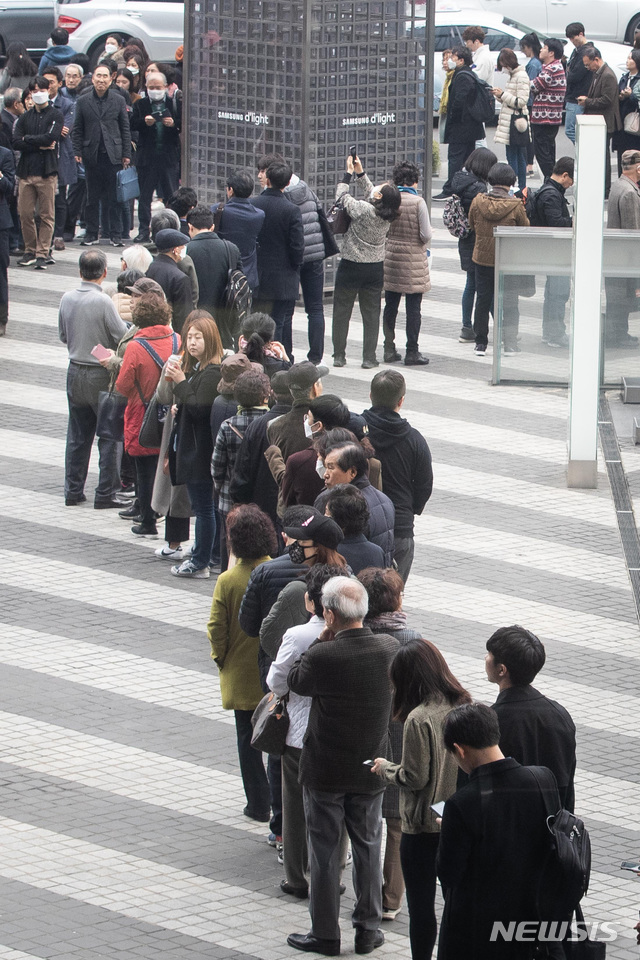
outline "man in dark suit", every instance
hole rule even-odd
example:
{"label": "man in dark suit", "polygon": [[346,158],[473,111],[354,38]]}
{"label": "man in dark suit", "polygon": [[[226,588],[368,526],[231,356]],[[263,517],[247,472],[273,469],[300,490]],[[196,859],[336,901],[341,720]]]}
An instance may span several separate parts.
{"label": "man in dark suit", "polygon": [[181,231],[174,229],[163,229],[158,232],[155,239],[158,254],[148,268],[146,275],[160,284],[172,309],[172,324],[175,331],[180,334],[186,318],[193,308],[192,290],[190,278],[176,265],[181,260],[186,244],[186,238]]}
{"label": "man in dark suit", "polygon": [[[362,584],[350,578],[336,577],[323,586],[322,599],[325,623],[334,641],[314,644],[292,668],[288,680],[290,690],[313,699],[300,762],[299,779],[302,784],[309,843],[311,931],[307,934],[291,934],[286,941],[296,949],[332,956],[340,954],[340,861],[339,850],[342,831],[345,824],[352,842],[356,899],[353,915],[356,953],[369,953],[385,941],[379,926],[382,917],[381,816],[383,791],[381,781],[372,775],[365,761],[387,754],[391,693],[388,670],[399,643],[387,634],[374,634],[362,624],[368,608],[368,596]],[[287,533],[303,542],[309,538],[304,526],[298,530],[287,529]]]}
{"label": "man in dark suit", "polygon": [[604,117],[607,127],[605,175],[605,199],[609,196],[611,181],[610,146],[613,134],[622,128],[622,124],[619,106],[619,92],[618,83],[615,73],[603,60],[600,52],[595,46],[587,45],[582,48],[581,53],[583,64],[594,75],[588,95],[577,97],[577,102],[583,109],[585,115],[600,115]]}
{"label": "man in dark suit", "polygon": [[546,656],[543,644],[533,633],[517,625],[498,629],[488,640],[485,667],[489,681],[498,684],[500,691],[494,707],[501,729],[500,747],[505,756],[512,757],[522,764],[546,766],[555,774],[563,808],[573,811],[575,802],[574,781],[576,762],[576,728],[567,709],[530,686],[545,662]]}
{"label": "man in dark suit", "polygon": [[235,350],[239,333],[237,323],[232,324],[229,312],[224,307],[224,298],[227,285],[229,268],[240,264],[240,252],[234,244],[223,242],[213,230],[214,215],[206,205],[198,204],[187,215],[187,222],[191,239],[187,247],[187,253],[193,261],[198,281],[199,291],[198,307],[208,311],[216,320],[223,346],[227,349]]}
{"label": "man in dark suit", "polygon": [[550,848],[550,837],[546,825],[547,809],[559,809],[559,799],[553,775],[543,767],[536,768],[536,775],[512,758],[505,758],[499,746],[500,730],[495,712],[485,704],[476,703],[455,707],[444,721],[444,744],[470,779],[445,803],[437,860],[437,871],[441,881],[445,904],[440,930],[438,960],[531,960],[536,944],[528,941],[507,940],[495,933],[495,925],[539,921],[536,905],[537,884]]}
{"label": "man in dark suit", "polygon": [[80,244],[86,246],[98,243],[100,205],[103,200],[103,234],[109,235],[113,246],[123,246],[117,233],[116,220],[112,216],[116,203],[116,174],[120,168],[129,166],[131,157],[131,142],[129,121],[125,101],[110,88],[111,79],[108,67],[99,64],[92,73],[93,90],[77,100],[74,126],[72,136],[76,161],[85,167],[87,197],[85,214],[87,225],[85,238]]}
{"label": "man in dark suit", "polygon": [[139,230],[134,242],[143,243],[149,241],[149,228],[151,217],[151,206],[154,190],[158,189],[158,195],[166,199],[172,196],[178,188],[180,157],[181,100],[175,101],[167,95],[167,83],[164,74],[153,72],[146,77],[146,94],[135,103],[131,119],[131,129],[139,132],[136,161],[140,185],[140,196],[138,202]]}
{"label": "man in dark suit", "polygon": [[71,135],[75,112],[75,102],[62,94],[63,76],[59,68],[52,66],[45,69],[43,74],[49,81],[49,91],[51,104],[63,114],[64,121],[59,148],[58,179],[58,190],[55,201],[54,250],[65,250],[64,237],[64,228],[66,224],[68,214],[67,201],[67,191],[69,186],[77,182],[77,167]]}
{"label": "man in dark suit", "polygon": [[250,199],[254,188],[254,180],[248,172],[238,169],[229,175],[226,182],[227,201],[223,204],[212,205],[211,209],[214,215],[215,231],[221,239],[229,240],[238,247],[242,261],[242,268],[253,292],[258,289],[258,263],[257,238],[264,223],[265,217],[264,211],[255,207]]}
{"label": "man in dark suit", "polygon": [[473,59],[471,51],[465,46],[455,46],[450,56],[450,61],[456,65],[449,89],[449,98],[447,110],[447,120],[445,130],[445,141],[448,145],[448,177],[441,193],[432,198],[436,201],[444,200],[453,194],[451,183],[454,174],[462,168],[466,159],[475,148],[476,141],[484,138],[484,125],[469,115],[469,104],[475,101],[477,81],[471,68]]}
{"label": "man in dark suit", "polygon": [[258,256],[259,290],[253,309],[257,312],[264,312],[271,315],[276,324],[275,339],[283,344],[288,355],[292,360],[292,318],[299,289],[300,269],[304,255],[304,235],[300,208],[288,200],[284,192],[292,177],[292,169],[282,161],[274,161],[265,171],[267,187],[260,196],[254,198],[252,202],[255,207],[264,210],[265,220],[258,238]]}
{"label": "man in dark suit", "polygon": [[15,179],[15,165],[13,151],[0,146],[0,337],[5,335],[8,318],[8,268],[10,260],[10,237],[13,227],[13,221],[9,205],[9,198],[12,197]]}
{"label": "man in dark suit", "polygon": [[[8,141],[5,145],[8,149],[12,149],[13,131],[16,121],[24,112],[24,107],[21,100],[22,91],[16,87],[12,87],[4,92],[4,106],[0,113],[0,120]],[[13,192],[7,200],[12,219],[13,225],[9,235],[10,250],[18,250],[22,245],[22,237],[17,208],[17,199]]]}

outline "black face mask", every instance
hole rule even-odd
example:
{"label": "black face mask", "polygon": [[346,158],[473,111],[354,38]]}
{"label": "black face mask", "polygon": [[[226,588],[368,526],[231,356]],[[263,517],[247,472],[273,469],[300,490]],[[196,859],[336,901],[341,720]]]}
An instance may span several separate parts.
{"label": "black face mask", "polygon": [[293,564],[303,564],[307,560],[312,558],[315,554],[310,557],[306,557],[304,548],[299,541],[294,541],[289,547],[289,556]]}

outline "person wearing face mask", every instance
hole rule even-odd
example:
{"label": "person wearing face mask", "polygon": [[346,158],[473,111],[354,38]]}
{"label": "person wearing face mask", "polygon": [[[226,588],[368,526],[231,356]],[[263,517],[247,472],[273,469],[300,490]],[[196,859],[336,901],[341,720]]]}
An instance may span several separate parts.
{"label": "person wearing face mask", "polygon": [[163,229],[158,232],[155,239],[158,254],[147,270],[146,275],[160,284],[172,309],[174,329],[180,334],[187,315],[191,312],[193,305],[191,284],[188,276],[178,267],[178,263],[186,253],[186,239],[180,231],[173,229]]}
{"label": "person wearing face mask", "polygon": [[309,401],[319,397],[323,391],[322,378],[330,372],[327,367],[315,365],[308,360],[293,365],[288,371],[288,383],[293,399],[292,411],[270,424],[267,433],[270,444],[279,448],[282,458],[286,462],[291,455],[299,451],[306,450],[309,446],[309,439],[305,432],[305,419],[309,406]]}
{"label": "person wearing face mask", "polygon": [[[518,189],[523,190],[526,186],[527,145],[513,142],[519,135],[529,141],[528,112],[527,104],[530,92],[530,82],[524,66],[520,65],[514,51],[505,47],[498,56],[497,70],[506,72],[508,79],[505,89],[493,88],[494,95],[501,105],[495,142],[505,144],[507,161],[517,174],[518,180]],[[515,130],[513,130],[511,120],[514,114],[522,113],[522,117],[514,122]],[[519,130],[519,125],[525,129]]]}
{"label": "person wearing face mask", "polygon": [[61,111],[64,118],[64,125],[62,129],[59,150],[58,175],[58,188],[55,199],[54,250],[65,250],[64,231],[68,216],[67,194],[69,187],[75,185],[78,177],[72,141],[70,134],[73,127],[75,111],[75,102],[65,97],[61,92],[63,81],[62,72],[56,67],[48,67],[43,74],[49,81],[49,95],[52,106]]}
{"label": "person wearing face mask", "polygon": [[119,67],[125,65],[123,41],[119,34],[111,34],[106,38],[105,47],[98,59],[98,64],[107,59],[115,60]]}
{"label": "person wearing face mask", "polygon": [[[13,150],[20,154],[16,172],[19,178],[18,209],[24,239],[25,255],[17,261],[18,266],[27,267],[33,265],[40,270],[46,269],[48,264],[54,262],[49,254],[54,230],[54,206],[58,172],[58,146],[64,124],[63,113],[51,105],[49,97],[49,80],[42,77],[37,77],[28,84],[34,107],[21,115],[16,122],[13,137]],[[38,208],[40,224],[36,227],[36,207]]]}
{"label": "person wearing face mask", "polygon": [[181,117],[181,101],[174,100],[167,95],[167,85],[165,76],[158,72],[150,72],[146,81],[146,94],[134,104],[130,127],[139,134],[136,162],[140,184],[140,196],[138,202],[139,230],[136,242],[148,242],[151,216],[151,204],[154,191],[158,189],[158,195],[167,198],[173,195],[178,186],[179,178]]}
{"label": "person wearing face mask", "polygon": [[131,89],[132,93],[140,94],[142,91],[142,86],[144,78],[144,70],[146,63],[139,50],[131,48],[125,48],[124,54],[126,62],[126,66],[133,78],[132,88]]}

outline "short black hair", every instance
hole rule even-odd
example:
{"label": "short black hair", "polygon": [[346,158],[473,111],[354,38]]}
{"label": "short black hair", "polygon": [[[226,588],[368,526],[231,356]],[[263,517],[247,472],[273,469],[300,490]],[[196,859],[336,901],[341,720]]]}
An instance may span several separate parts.
{"label": "short black hair", "polygon": [[381,198],[371,200],[376,212],[376,215],[385,221],[392,222],[399,218],[400,214],[401,195],[397,187],[393,184],[385,183],[380,188]]}
{"label": "short black hair", "polygon": [[412,186],[419,181],[420,175],[419,167],[407,160],[403,160],[394,166],[392,173],[392,179],[394,184],[398,186]]}
{"label": "short black hair", "polygon": [[45,76],[49,75],[54,76],[59,84],[63,84],[63,75],[60,69],[53,65],[45,68],[41,76]]}
{"label": "short black hair", "polygon": [[564,44],[560,39],[554,38],[547,38],[544,43],[549,51],[554,55],[556,59],[561,59],[564,53]]}
{"label": "short black hair", "polygon": [[180,218],[184,218],[189,211],[198,203],[197,195],[193,189],[189,187],[180,187],[171,197],[165,205],[177,213]]}
{"label": "short black hair", "polygon": [[305,581],[309,598],[314,607],[315,615],[321,618],[323,617],[323,606],[321,597],[322,589],[327,582],[334,577],[345,575],[345,567],[329,564],[316,563],[305,577]]}
{"label": "short black hair", "polygon": [[570,40],[579,35],[585,35],[585,27],[583,23],[579,22],[573,22],[568,24],[565,31],[565,36]]}
{"label": "short black hair", "polygon": [[226,520],[227,537],[234,555],[239,559],[246,560],[254,560],[266,556],[274,556],[277,551],[277,541],[272,519],[254,504],[242,504],[232,508]]}
{"label": "short black hair", "polygon": [[473,41],[471,42],[479,41],[483,42],[486,36],[486,32],[481,26],[475,25],[467,26],[462,34],[463,41]]}
{"label": "short black hair", "polygon": [[541,43],[536,33],[532,32],[523,36],[519,43],[520,48],[523,52],[525,46],[530,48],[533,52],[535,58],[539,58],[541,49]]}
{"label": "short black hair", "polygon": [[487,148],[475,148],[467,158],[464,165],[467,172],[472,173],[481,180],[486,182],[491,168],[498,162],[497,154]]}
{"label": "short black hair", "polygon": [[492,186],[498,186],[510,187],[515,184],[517,177],[515,172],[511,166],[505,163],[497,162],[490,170],[488,176],[488,183]]}
{"label": "short black hair", "polygon": [[117,293],[126,293],[126,287],[130,287],[134,285],[137,280],[144,277],[144,273],[138,269],[128,268],[118,275],[116,283],[117,283]]}
{"label": "short black hair", "polygon": [[368,467],[366,456],[361,446],[358,442],[347,442],[332,446],[327,447],[324,454],[325,458],[330,452],[338,452],[337,464],[341,471],[346,471],[352,468],[356,469],[356,478],[367,475]]}
{"label": "short black hair", "polygon": [[272,153],[268,154],[264,154],[259,157],[257,161],[257,167],[258,171],[264,171],[273,163],[284,163],[285,159],[283,155],[279,153]]}
{"label": "short black hair", "polygon": [[50,81],[45,77],[39,75],[29,81],[28,86],[28,90],[32,92],[39,90],[48,90],[50,85]]}
{"label": "short black hair", "polygon": [[596,59],[602,59],[601,51],[592,44],[585,44],[580,50],[580,56],[583,60],[586,57],[591,63]]}
{"label": "short black hair", "polygon": [[57,27],[52,30],[50,37],[54,45],[67,45],[69,40],[69,34],[67,30],[63,28]]}
{"label": "short black hair", "polygon": [[460,59],[464,60],[465,65],[471,66],[473,60],[473,56],[471,51],[465,46],[454,46],[452,49],[452,55]]}
{"label": "short black hair", "polygon": [[103,58],[100,62],[99,66],[107,67],[107,68],[111,74],[117,73],[117,71],[120,63],[112,58]]}
{"label": "short black hair", "polygon": [[454,744],[470,747],[474,749],[486,749],[493,746],[498,746],[500,739],[500,730],[497,715],[491,706],[481,703],[466,703],[453,708],[446,716],[443,727],[443,738],[446,749],[452,753],[454,748]]}
{"label": "short black hair", "polygon": [[561,157],[556,162],[553,168],[552,173],[553,175],[560,176],[567,173],[573,181],[574,175],[575,163],[573,158],[569,157]]}
{"label": "short black hair", "polygon": [[374,376],[371,382],[370,392],[372,405],[394,410],[406,393],[406,381],[402,374],[392,369],[385,369]]}
{"label": "short black hair", "polygon": [[341,484],[331,489],[325,503],[325,507],[329,509],[331,516],[342,530],[345,536],[359,535],[366,532],[370,519],[370,513],[367,502],[361,492],[351,484]]}
{"label": "short black hair", "polygon": [[231,189],[236,197],[243,198],[247,198],[251,196],[254,190],[255,185],[253,176],[247,170],[241,169],[230,172],[226,180],[226,186]]}
{"label": "short black hair", "polygon": [[275,161],[268,166],[265,171],[266,176],[272,187],[282,190],[288,185],[293,175],[293,170],[289,165],[282,161]]}
{"label": "short black hair", "polygon": [[107,259],[105,253],[100,250],[86,250],[81,253],[79,259],[79,265],[80,275],[82,279],[89,281],[100,279],[104,274],[107,264]]}
{"label": "short black hair", "polygon": [[525,686],[531,684],[544,665],[546,659],[546,655],[544,646],[537,636],[519,625],[500,628],[494,632],[487,642],[486,649],[493,657],[496,664],[503,664],[508,671],[511,682],[516,686]]}
{"label": "short black hair", "polygon": [[244,408],[250,408],[257,407],[265,403],[265,400],[270,397],[271,387],[269,377],[265,374],[253,370],[249,370],[238,377],[234,384],[233,391],[233,396],[238,405]]}
{"label": "short black hair", "polygon": [[309,402],[308,410],[313,414],[314,421],[321,421],[326,431],[336,427],[345,427],[349,422],[351,414],[348,408],[338,396],[329,394],[322,394]]}
{"label": "short black hair", "polygon": [[210,230],[214,222],[214,216],[209,206],[202,204],[197,204],[189,212],[186,217],[187,223],[198,230]]}

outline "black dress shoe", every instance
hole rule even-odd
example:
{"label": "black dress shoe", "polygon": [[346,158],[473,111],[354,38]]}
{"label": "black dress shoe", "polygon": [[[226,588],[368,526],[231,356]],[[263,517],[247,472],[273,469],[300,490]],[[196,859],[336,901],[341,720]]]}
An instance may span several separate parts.
{"label": "black dress shoe", "polygon": [[340,940],[323,939],[315,937],[311,934],[302,934],[292,933],[287,938],[287,943],[291,946],[302,951],[318,953],[328,956],[338,956],[340,953]]}
{"label": "black dress shoe", "polygon": [[333,362],[333,366],[336,368],[341,368],[346,366],[346,357],[341,357],[335,356]]}
{"label": "black dress shoe", "polygon": [[65,498],[65,505],[70,506],[77,505],[83,503],[87,501],[87,497],[82,493],[80,496],[74,497]]}
{"label": "black dress shoe", "polygon": [[[261,813],[257,811],[253,811],[247,806],[244,807],[243,813],[246,817],[255,821],[265,823],[270,821],[270,813],[268,810]],[[220,572],[219,567],[217,572]]]}
{"label": "black dress shoe", "polygon": [[296,888],[290,885],[286,879],[281,881],[280,888],[283,892],[298,899],[308,899],[308,887],[300,888]]}
{"label": "black dress shoe", "polygon": [[94,501],[94,509],[98,510],[109,509],[121,509],[129,505],[127,500],[123,499],[119,499],[114,497],[114,498],[107,500],[98,500]]}
{"label": "black dress shoe", "polygon": [[125,509],[124,509],[119,512],[119,516],[126,520],[136,520],[140,515],[140,504],[136,501],[135,503],[131,504]]}
{"label": "black dress shoe", "polygon": [[139,244],[148,243],[150,240],[150,234],[139,234],[131,241],[135,244]]}
{"label": "black dress shoe", "polygon": [[379,947],[384,943],[385,939],[384,933],[380,929],[376,930],[368,930],[356,928],[355,941],[355,952],[358,954],[367,954],[372,952],[375,948]]}
{"label": "black dress shoe", "polygon": [[373,359],[371,360],[364,360],[361,365],[361,368],[366,369],[371,369],[375,368],[379,366],[379,362]]}
{"label": "black dress shoe", "polygon": [[418,352],[405,355],[404,365],[429,365],[429,358],[425,356]]}
{"label": "black dress shoe", "polygon": [[393,350],[384,350],[384,362],[387,363],[399,362],[402,358],[398,351],[394,348]]}

